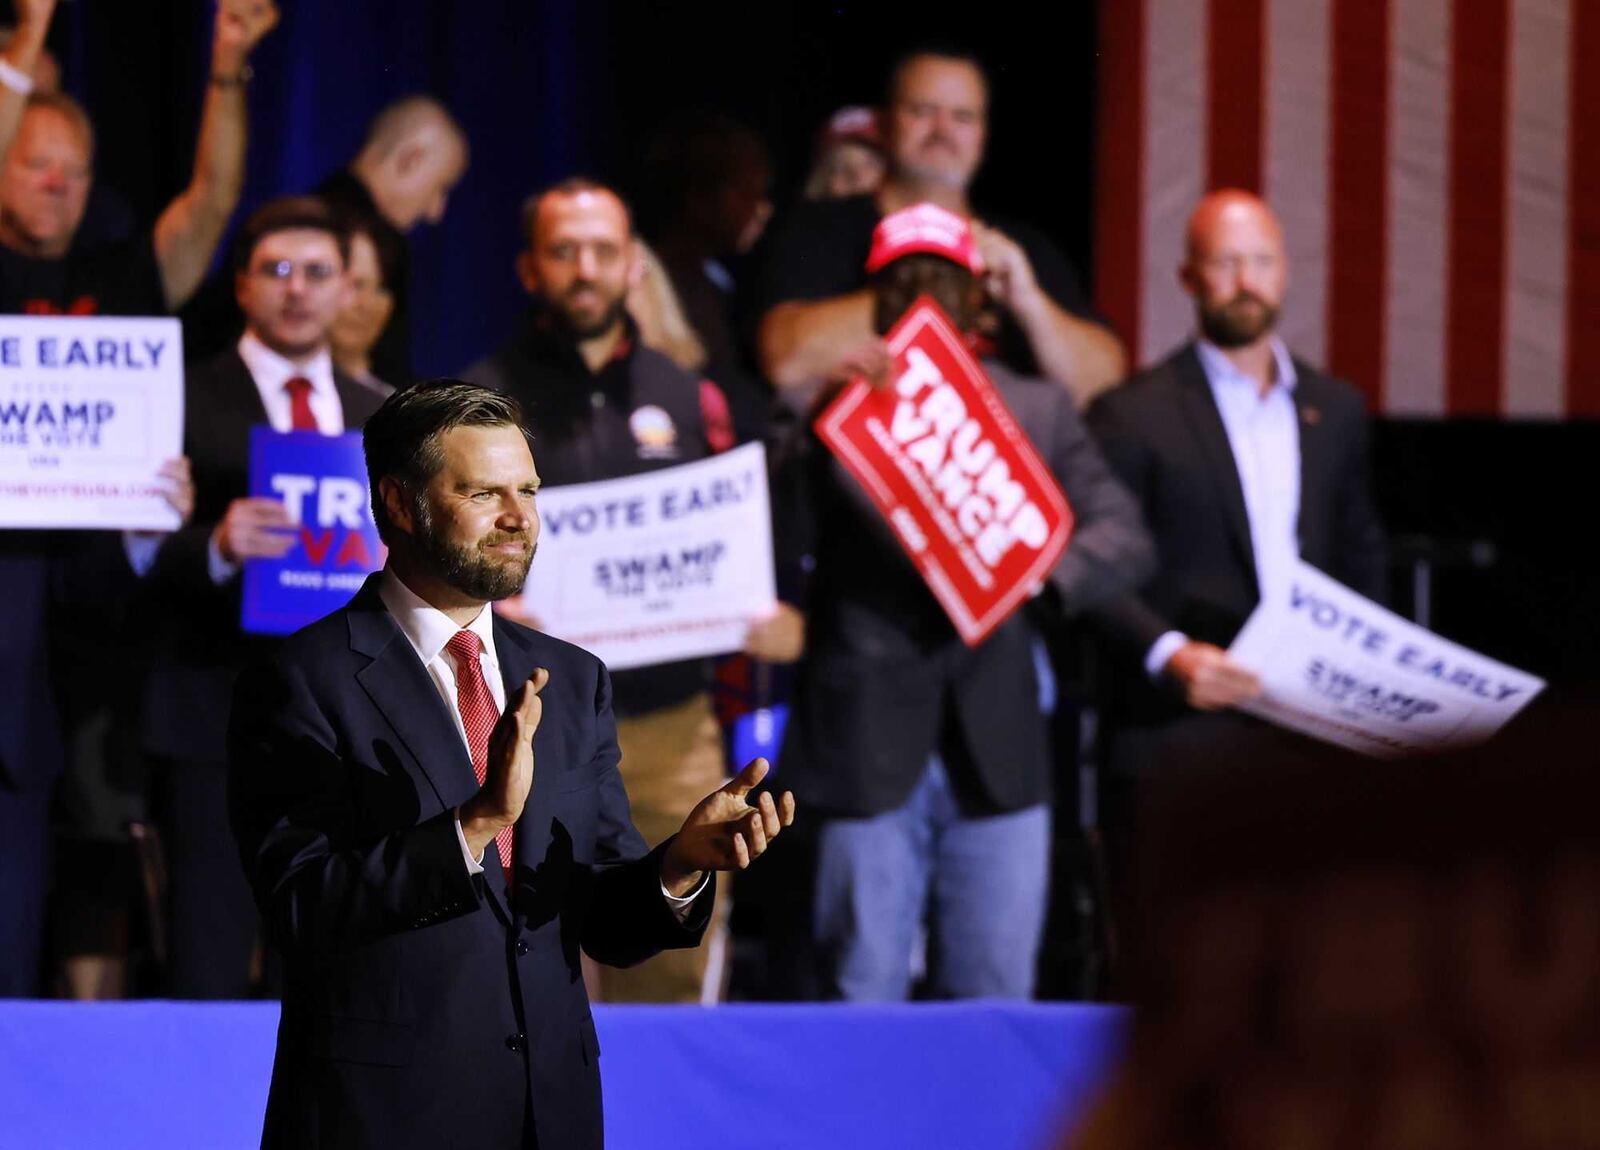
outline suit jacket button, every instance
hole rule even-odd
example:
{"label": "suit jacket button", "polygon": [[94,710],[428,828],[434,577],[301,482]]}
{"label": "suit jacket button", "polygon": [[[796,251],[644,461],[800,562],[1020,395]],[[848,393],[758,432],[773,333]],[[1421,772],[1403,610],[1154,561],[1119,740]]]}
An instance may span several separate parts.
{"label": "suit jacket button", "polygon": [[506,1038],[505,1043],[507,1049],[513,1052],[520,1053],[526,1049],[526,1038],[524,1034],[519,1032],[511,1035]]}
{"label": "suit jacket button", "polygon": [[529,949],[529,945],[525,939],[518,939],[515,945],[515,953],[519,956],[525,955]]}

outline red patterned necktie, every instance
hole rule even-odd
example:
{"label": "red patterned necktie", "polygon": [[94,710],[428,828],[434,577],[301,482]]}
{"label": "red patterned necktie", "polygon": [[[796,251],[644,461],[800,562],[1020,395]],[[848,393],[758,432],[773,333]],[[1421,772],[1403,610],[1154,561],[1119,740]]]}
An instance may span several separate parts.
{"label": "red patterned necktie", "polygon": [[[487,778],[487,759],[490,734],[499,717],[499,711],[483,674],[480,658],[482,644],[478,635],[468,630],[460,630],[448,643],[446,648],[455,662],[457,705],[466,736],[477,781],[482,786]],[[495,845],[508,888],[512,886],[513,828],[507,825],[496,834]]]}
{"label": "red patterned necktie", "polygon": [[321,430],[311,407],[310,400],[313,385],[306,377],[297,376],[285,381],[284,388],[290,395],[291,415],[291,430],[298,431],[306,430],[313,431]]}

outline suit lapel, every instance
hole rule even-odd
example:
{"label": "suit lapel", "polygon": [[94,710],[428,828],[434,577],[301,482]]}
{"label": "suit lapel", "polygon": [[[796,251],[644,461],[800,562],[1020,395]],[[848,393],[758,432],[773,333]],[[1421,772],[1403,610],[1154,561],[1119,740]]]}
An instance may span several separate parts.
{"label": "suit lapel", "polygon": [[1188,423],[1196,439],[1201,455],[1214,482],[1231,538],[1254,582],[1255,564],[1248,518],[1236,461],[1206,376],[1194,347],[1190,344],[1179,356],[1174,366]]}
{"label": "suit lapel", "polygon": [[475,773],[459,734],[431,678],[377,594],[379,573],[369,578],[349,607],[351,648],[372,660],[357,673],[356,680],[398,735],[428,781],[442,807],[457,806],[478,790]]}
{"label": "suit lapel", "polygon": [[1331,440],[1320,395],[1320,381],[1306,365],[1296,363],[1297,385],[1293,391],[1299,442],[1300,468],[1300,505],[1297,523],[1297,535],[1302,556],[1307,553],[1309,541],[1312,554],[1318,553],[1314,542],[1306,539],[1305,524],[1325,522],[1327,517],[1322,514],[1323,499],[1331,489],[1331,470],[1335,463],[1336,445]]}

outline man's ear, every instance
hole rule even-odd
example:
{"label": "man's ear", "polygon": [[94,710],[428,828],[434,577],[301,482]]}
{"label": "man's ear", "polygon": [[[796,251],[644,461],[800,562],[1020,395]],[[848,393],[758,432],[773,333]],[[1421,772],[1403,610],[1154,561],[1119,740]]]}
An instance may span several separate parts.
{"label": "man's ear", "polygon": [[407,497],[405,489],[398,479],[391,476],[384,476],[379,479],[378,492],[389,522],[398,530],[408,535],[415,534],[416,526],[411,502]]}
{"label": "man's ear", "polygon": [[515,267],[518,278],[524,289],[530,295],[538,293],[539,283],[532,250],[526,247],[516,256]]}

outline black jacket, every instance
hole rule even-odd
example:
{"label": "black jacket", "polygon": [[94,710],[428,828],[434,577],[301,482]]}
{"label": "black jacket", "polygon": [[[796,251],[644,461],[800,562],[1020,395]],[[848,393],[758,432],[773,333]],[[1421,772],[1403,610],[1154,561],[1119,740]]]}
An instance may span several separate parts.
{"label": "black jacket", "polygon": [[[269,422],[255,383],[237,350],[231,350],[186,372],[184,449],[191,461],[196,503],[190,524],[165,539],[147,581],[161,615],[161,630],[147,683],[144,737],[147,750],[165,757],[221,764],[229,703],[235,678],[246,662],[271,650],[277,639],[245,634],[240,628],[242,578],[237,575],[220,586],[210,579],[208,540],[233,500],[248,495],[250,429]],[[347,429],[357,430],[382,402],[376,393],[336,371],[335,381]]]}
{"label": "black jacket", "polygon": [[[976,648],[967,648],[884,519],[857,484],[807,427],[779,466],[774,493],[774,522],[781,568],[815,564],[800,602],[808,616],[807,652],[800,668],[780,762],[783,780],[803,802],[834,813],[869,816],[898,807],[909,796],[934,750],[996,810],[1012,810],[1044,801],[1050,795],[1050,761],[1031,649],[1035,632],[1027,611],[1017,611]],[[1133,500],[1109,470],[1062,387],[1014,375],[993,361],[983,364],[1014,416],[1059,481],[1076,516],[1075,530],[1047,585],[1050,594],[1064,609],[1075,613],[1138,584],[1151,570],[1152,549]]]}
{"label": "black jacket", "polygon": [[469,876],[455,828],[454,809],[479,789],[471,763],[445,702],[380,597],[375,574],[348,606],[284,640],[274,658],[240,678],[229,735],[229,806],[244,866],[272,940],[285,955],[283,1006],[263,1137],[265,1147],[521,1146],[530,1112],[540,1146],[598,1150],[602,1143],[599,1050],[580,967],[579,949],[604,963],[628,966],[664,948],[697,944],[715,899],[711,883],[680,924],[660,889],[660,847],[651,854],[632,825],[620,773],[609,679],[600,662],[580,649],[496,617],[493,636],[508,696],[541,665],[551,671],[534,748],[539,770],[515,833],[517,869],[512,899],[494,873]]}
{"label": "black jacket", "polygon": [[[1249,523],[1236,464],[1203,367],[1193,345],[1187,345],[1167,360],[1099,397],[1087,419],[1113,469],[1137,498],[1156,545],[1158,562],[1154,575],[1138,589],[1101,606],[1095,615],[1115,644],[1117,668],[1110,703],[1115,717],[1127,722],[1157,722],[1176,717],[1188,710],[1174,687],[1152,684],[1143,670],[1144,655],[1159,636],[1172,629],[1226,648],[1257,605],[1259,596]],[[1324,376],[1296,359],[1297,384],[1292,394],[1299,417],[1301,484],[1298,535],[1301,558],[1364,595],[1381,602],[1387,597],[1384,537],[1370,493],[1367,422],[1361,395],[1346,383]]]}

